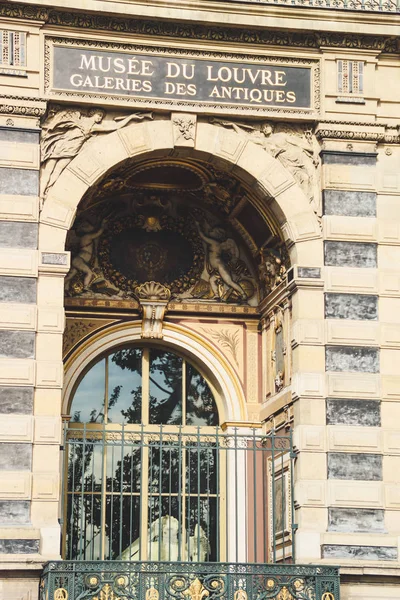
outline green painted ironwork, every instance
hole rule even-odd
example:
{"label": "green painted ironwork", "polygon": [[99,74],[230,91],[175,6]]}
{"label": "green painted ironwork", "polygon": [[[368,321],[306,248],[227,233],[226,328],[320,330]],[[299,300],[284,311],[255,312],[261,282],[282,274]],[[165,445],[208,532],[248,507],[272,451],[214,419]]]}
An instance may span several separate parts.
{"label": "green painted ironwork", "polygon": [[64,510],[63,537],[64,557],[69,560],[179,561],[252,563],[293,562],[295,558],[295,532],[293,490],[293,470],[295,458],[291,434],[272,432],[262,436],[254,430],[233,428],[224,432],[219,428],[206,427],[188,428],[161,426],[96,426],[74,423],[65,428],[63,449],[65,460],[63,488]]}
{"label": "green painted ironwork", "polygon": [[290,600],[340,600],[339,579],[338,568],[331,566],[257,564],[156,562],[96,561],[52,561],[45,565],[40,587],[41,592],[40,600],[195,600]]}

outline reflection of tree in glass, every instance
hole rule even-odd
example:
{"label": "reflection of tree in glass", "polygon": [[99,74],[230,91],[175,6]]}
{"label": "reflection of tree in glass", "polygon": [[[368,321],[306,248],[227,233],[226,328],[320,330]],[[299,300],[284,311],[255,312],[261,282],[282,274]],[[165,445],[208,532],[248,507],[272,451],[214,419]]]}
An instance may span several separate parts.
{"label": "reflection of tree in glass", "polygon": [[[182,416],[181,398],[182,374],[182,359],[176,355],[160,350],[151,350],[150,371],[150,380],[151,390],[158,391],[158,395],[166,395],[163,399],[150,393],[150,412],[149,421],[153,424],[181,424]],[[123,370],[127,369],[142,376],[142,349],[130,348],[116,351],[112,357],[112,361]],[[137,423],[141,421],[142,387],[131,391],[132,399],[132,405],[126,410],[120,410],[127,423]],[[117,402],[123,386],[116,386],[111,395],[109,403],[113,401],[114,406]]]}
{"label": "reflection of tree in glass", "polygon": [[200,426],[202,425],[211,426],[218,424],[218,413],[214,398],[209,386],[205,380],[191,364],[187,363],[186,368],[186,424]]}

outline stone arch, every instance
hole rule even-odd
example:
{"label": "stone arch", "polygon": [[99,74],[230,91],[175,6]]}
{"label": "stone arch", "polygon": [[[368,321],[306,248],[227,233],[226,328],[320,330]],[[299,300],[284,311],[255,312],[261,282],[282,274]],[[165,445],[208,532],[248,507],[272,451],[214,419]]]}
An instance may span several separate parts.
{"label": "stone arch", "polygon": [[282,230],[291,253],[291,262],[310,266],[310,256],[314,257],[314,264],[321,264],[322,256],[321,232],[317,217],[304,194],[291,175],[278,160],[272,157],[259,146],[235,132],[209,123],[199,122],[196,128],[196,134],[193,148],[176,148],[174,144],[173,125],[171,120],[165,119],[131,124],[115,132],[93,138],[66,168],[48,194],[40,218],[39,249],[43,251],[64,251],[66,235],[72,224],[80,201],[86,191],[108,172],[127,159],[135,157],[140,158],[163,156],[191,156],[220,165],[251,187],[257,195],[269,198],[269,208]]}
{"label": "stone arch", "polygon": [[[247,411],[243,388],[236,373],[227,360],[225,356],[204,337],[193,331],[174,324],[165,323],[163,329],[163,341],[150,340],[151,345],[158,344],[184,355],[198,366],[205,374],[216,391],[216,399],[220,414],[221,422],[247,420]],[[69,402],[75,386],[84,369],[103,353],[123,344],[143,341],[141,337],[141,322],[128,322],[114,325],[99,333],[92,336],[75,351],[67,362],[64,383],[62,413],[67,415]]]}

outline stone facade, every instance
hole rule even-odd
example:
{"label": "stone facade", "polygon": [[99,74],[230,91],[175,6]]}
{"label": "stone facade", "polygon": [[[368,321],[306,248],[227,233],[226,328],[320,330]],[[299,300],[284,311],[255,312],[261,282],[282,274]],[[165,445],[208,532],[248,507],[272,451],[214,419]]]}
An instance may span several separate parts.
{"label": "stone facade", "polygon": [[[63,420],[79,375],[103,349],[125,341],[151,337],[154,325],[165,344],[194,356],[218,380],[225,423],[246,426],[251,422],[264,431],[293,427],[297,455],[294,485],[297,563],[341,565],[342,600],[399,598],[400,486],[400,261],[400,16],[391,2],[378,15],[373,10],[321,8],[271,3],[151,1],[145,3],[78,1],[68,10],[63,1],[28,0],[24,3],[0,1],[1,32],[25,34],[25,59],[3,53],[0,77],[0,597],[9,600],[37,600],[39,575],[46,560],[60,558],[60,449]],[[71,261],[69,236],[92,195],[118,167],[156,160],[195,163],[205,195],[213,192],[212,201],[228,202],[219,180],[207,181],[206,167],[220,170],[244,187],[249,199],[247,221],[239,200],[228,220],[244,240],[258,272],[247,276],[260,287],[258,301],[214,302],[188,304],[186,296],[147,298],[119,296],[112,305],[107,297],[68,293]],[[178,99],[146,99],[86,90],[82,93],[53,89],[53,55],[56,44],[72,47],[179,55],[223,61],[263,64],[310,67],[311,110],[243,103],[186,104]],[[87,129],[79,149],[76,145],[50,187],[42,189],[46,162],[43,142],[51,117],[69,109],[82,124],[93,108],[105,110],[106,131]],[[267,229],[285,251],[268,263],[255,258],[268,244],[256,239]],[[354,89],[342,80],[344,64],[362,63],[362,76],[351,70]],[[274,152],[262,127],[263,122],[273,123]],[[134,118],[121,128],[109,128],[132,114]],[[301,143],[305,154],[287,152]],[[163,307],[154,318],[156,304]]]}

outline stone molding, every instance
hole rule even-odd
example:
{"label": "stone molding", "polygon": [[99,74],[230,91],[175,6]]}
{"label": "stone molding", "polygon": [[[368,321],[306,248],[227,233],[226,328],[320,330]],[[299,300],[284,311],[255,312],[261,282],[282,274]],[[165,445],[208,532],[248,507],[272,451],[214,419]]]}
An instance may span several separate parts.
{"label": "stone molding", "polygon": [[106,18],[101,14],[91,14],[87,12],[79,12],[65,11],[19,3],[2,2],[0,4],[0,17],[21,19],[33,21],[40,21],[49,25],[80,28],[79,30],[102,30],[124,34],[150,35],[208,41],[265,45],[305,47],[318,49],[325,46],[337,48],[354,49],[369,49],[387,53],[397,53],[399,49],[399,42],[395,37],[351,34],[334,32],[294,32],[259,29],[229,28],[222,26],[209,26],[196,23],[150,21],[145,19],[115,17],[110,15]]}

